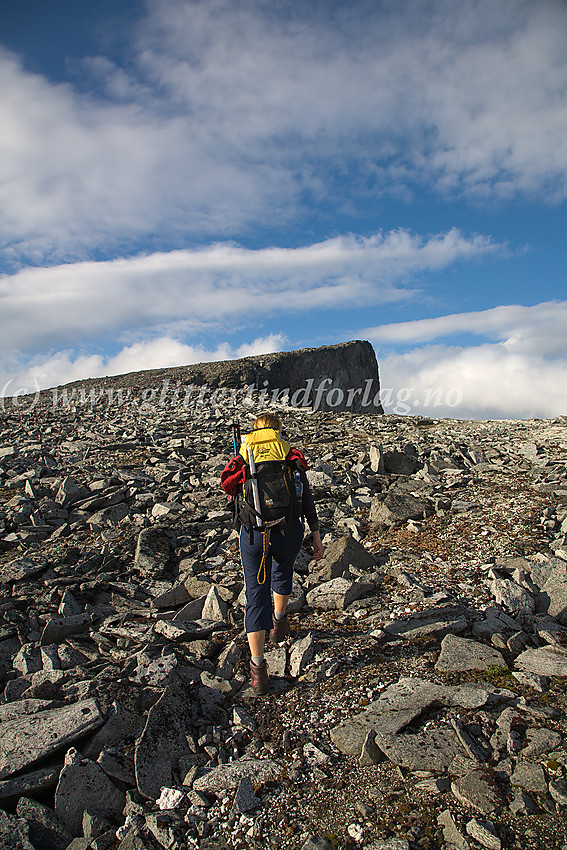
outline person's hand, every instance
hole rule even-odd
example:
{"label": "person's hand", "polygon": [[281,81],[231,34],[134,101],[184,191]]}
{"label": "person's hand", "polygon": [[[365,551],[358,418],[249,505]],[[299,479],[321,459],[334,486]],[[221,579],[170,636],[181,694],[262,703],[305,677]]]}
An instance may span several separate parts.
{"label": "person's hand", "polygon": [[313,541],[313,559],[317,561],[323,558],[325,553],[325,549],[322,543],[319,530],[312,533]]}

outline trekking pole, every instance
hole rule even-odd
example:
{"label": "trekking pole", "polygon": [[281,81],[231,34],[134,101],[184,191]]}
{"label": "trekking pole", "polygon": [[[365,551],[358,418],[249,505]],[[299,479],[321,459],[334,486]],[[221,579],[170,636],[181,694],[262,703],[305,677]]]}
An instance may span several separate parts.
{"label": "trekking pole", "polygon": [[254,508],[256,515],[256,526],[259,530],[263,528],[263,522],[261,514],[261,508],[259,490],[255,461],[252,449],[247,444],[247,449],[248,459],[250,467]]}
{"label": "trekking pole", "polygon": [[238,455],[240,449],[241,443],[241,430],[239,422],[236,420],[232,422],[233,439],[233,443],[234,455]]}

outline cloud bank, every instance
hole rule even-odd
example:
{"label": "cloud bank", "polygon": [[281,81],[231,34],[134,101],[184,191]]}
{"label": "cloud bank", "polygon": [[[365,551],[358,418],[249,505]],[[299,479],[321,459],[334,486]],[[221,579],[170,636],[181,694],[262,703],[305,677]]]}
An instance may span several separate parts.
{"label": "cloud bank", "polygon": [[130,33],[130,53],[119,66],[103,55],[86,58],[66,83],[56,83],[26,70],[17,56],[0,52],[0,111],[3,131],[0,143],[0,227],[6,247],[6,261],[80,259],[99,246],[117,253],[120,245],[141,245],[141,240],[166,238],[171,248],[192,240],[232,237],[301,218],[315,205],[330,204],[337,210],[352,209],[369,198],[392,192],[400,195],[422,185],[444,196],[480,198],[525,196],[544,203],[564,200],[567,190],[567,54],[565,50],[566,5],[560,0],[485,0],[461,5],[450,0],[409,0],[403,4],[356,2],[334,6],[330,15],[328,3],[190,2],[183,0],[149,0],[146,15]]}
{"label": "cloud bank", "polygon": [[[376,347],[380,366],[382,387],[390,390],[387,400],[389,411],[461,418],[547,418],[567,414],[567,302],[547,302],[530,307],[511,305],[487,310],[369,328],[363,331]],[[456,334],[471,334],[494,340],[473,345],[452,345],[440,343],[414,347],[409,351],[395,352],[387,347],[395,343],[407,348],[418,343],[433,341]]]}
{"label": "cloud bank", "polygon": [[0,312],[4,327],[0,342],[0,356],[15,352],[24,355],[43,350],[89,345],[95,340],[124,339],[130,334],[169,336],[174,338],[208,329],[222,329],[235,323],[246,324],[268,321],[275,315],[351,307],[353,303],[371,305],[409,299],[414,291],[405,281],[420,273],[443,269],[459,261],[469,261],[502,252],[503,248],[480,236],[469,238],[455,230],[426,239],[402,230],[368,237],[337,237],[297,249],[266,248],[254,251],[231,244],[219,244],[193,251],[184,250],[97,263],[72,263],[46,268],[31,268],[0,278]]}

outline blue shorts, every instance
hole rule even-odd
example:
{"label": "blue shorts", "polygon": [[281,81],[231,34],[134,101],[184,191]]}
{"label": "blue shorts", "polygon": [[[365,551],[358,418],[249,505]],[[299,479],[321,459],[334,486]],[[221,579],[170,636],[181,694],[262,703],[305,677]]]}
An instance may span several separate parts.
{"label": "blue shorts", "polygon": [[271,591],[281,595],[291,595],[294,563],[302,545],[304,534],[304,527],[300,520],[296,520],[291,529],[287,534],[277,528],[270,529],[269,544],[265,553],[265,535],[261,532],[255,529],[251,545],[249,530],[243,525],[240,530],[240,553],[244,574],[246,602],[245,607],[245,631],[249,633],[273,628],[272,615],[272,598]]}

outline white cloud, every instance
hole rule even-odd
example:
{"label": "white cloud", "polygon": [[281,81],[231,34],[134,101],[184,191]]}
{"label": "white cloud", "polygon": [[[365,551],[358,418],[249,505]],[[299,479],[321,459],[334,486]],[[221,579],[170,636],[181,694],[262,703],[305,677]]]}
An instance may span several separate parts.
{"label": "white cloud", "polygon": [[361,333],[375,344],[427,342],[457,334],[472,334],[491,340],[499,340],[507,350],[538,354],[544,356],[567,356],[567,302],[553,301],[530,306],[514,305],[501,306],[481,311],[468,312],[386,325],[366,329]]}
{"label": "white cloud", "polygon": [[152,369],[158,369],[199,363],[233,359],[278,351],[286,344],[286,338],[281,334],[272,334],[262,338],[258,338],[235,348],[226,342],[219,345],[213,350],[200,346],[187,345],[169,337],[163,337],[146,342],[138,342],[125,347],[113,356],[95,354],[87,355],[77,355],[65,350],[49,356],[37,357],[9,372],[0,368],[0,397],[10,397],[19,391],[34,392],[36,388],[44,389],[87,378],[94,378]]}
{"label": "white cloud", "polygon": [[382,386],[386,412],[421,414],[437,418],[441,417],[483,419],[498,418],[550,418],[560,415],[567,415],[567,357],[551,360],[540,356],[508,351],[503,345],[485,344],[476,347],[462,348],[439,345],[415,349],[405,354],[391,354],[379,359]]}
{"label": "white cloud", "polygon": [[151,334],[182,336],[204,328],[221,327],[238,322],[246,324],[268,321],[272,316],[325,308],[343,309],[357,303],[368,305],[407,299],[413,293],[404,281],[418,273],[445,268],[461,259],[467,261],[503,250],[485,237],[468,238],[455,230],[427,239],[401,230],[365,238],[352,236],[338,237],[297,249],[271,248],[253,251],[225,243],[194,251],[176,251],[98,263],[88,262],[45,268],[28,268],[0,279],[0,314],[2,321],[0,352],[29,353],[92,344],[92,340],[114,340],[133,332],[145,339]]}
{"label": "white cloud", "polygon": [[[504,306],[487,310],[382,326],[362,332],[376,345],[388,412],[415,413],[463,418],[511,418],[550,417],[567,414],[567,302],[548,302],[529,307],[517,305]],[[403,344],[406,349],[416,343],[444,338],[451,335],[471,333],[494,341],[468,346],[439,344],[414,347],[402,353],[387,352],[384,347],[389,343]]]}
{"label": "white cloud", "polygon": [[520,192],[544,201],[564,199],[567,185],[567,57],[564,37],[567,8],[561,0],[478,0],[473,5],[444,0],[410,0],[401,4],[340,3],[329,16],[327,4],[201,2],[154,0],[132,36],[131,53],[120,68],[104,57],[90,57],[85,63],[80,88],[54,83],[25,71],[14,57],[4,54],[0,64],[1,162],[0,226],[14,257],[83,257],[92,246],[111,247],[156,234],[178,245],[188,238],[242,234],[247,227],[281,224],[306,209],[305,193],[319,203],[354,204],[374,185],[376,192],[401,191],[423,181],[442,192],[509,197]]}

